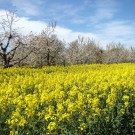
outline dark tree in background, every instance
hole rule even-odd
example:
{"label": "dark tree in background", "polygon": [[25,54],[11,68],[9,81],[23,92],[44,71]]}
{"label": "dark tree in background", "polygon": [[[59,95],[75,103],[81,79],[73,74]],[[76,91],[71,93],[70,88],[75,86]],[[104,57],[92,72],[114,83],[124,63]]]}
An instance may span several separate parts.
{"label": "dark tree in background", "polygon": [[28,57],[28,54],[26,55],[22,58],[17,58],[15,59],[14,57],[18,48],[21,46],[25,46],[25,44],[23,42],[23,38],[20,33],[19,35],[17,28],[16,30],[14,27],[17,21],[17,18],[15,12],[10,12],[8,11],[4,13],[6,14],[2,16],[0,16],[0,54],[2,65],[3,65],[5,69],[6,68],[13,66],[17,64],[21,61],[27,57]]}

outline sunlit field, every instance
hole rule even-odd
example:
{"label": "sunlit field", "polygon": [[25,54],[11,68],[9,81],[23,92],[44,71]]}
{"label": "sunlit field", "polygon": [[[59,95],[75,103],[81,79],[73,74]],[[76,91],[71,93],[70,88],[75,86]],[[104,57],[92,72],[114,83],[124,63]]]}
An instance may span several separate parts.
{"label": "sunlit field", "polygon": [[116,134],[125,135],[131,135],[135,134],[135,68],[135,64],[116,64],[106,65],[95,64],[91,65],[87,65],[69,66],[64,67],[60,66],[56,67],[45,67],[41,69],[27,68],[18,68],[0,69],[0,135],[69,135],[118,135]]}

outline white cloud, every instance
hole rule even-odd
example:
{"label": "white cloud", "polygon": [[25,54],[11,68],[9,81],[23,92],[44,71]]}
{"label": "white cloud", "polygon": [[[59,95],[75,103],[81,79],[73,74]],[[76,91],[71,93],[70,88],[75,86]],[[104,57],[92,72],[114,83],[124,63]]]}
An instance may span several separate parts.
{"label": "white cloud", "polygon": [[[15,27],[16,29],[17,27],[19,32],[20,30],[20,33],[27,34],[28,34],[32,31],[34,33],[40,33],[47,25],[47,23],[46,22],[38,21],[29,20],[29,18],[25,17],[17,17],[18,22],[17,20]],[[79,35],[86,37],[96,38],[97,37],[93,34],[88,32],[87,33],[83,32],[77,32],[73,31],[70,29],[59,26],[57,26],[55,31],[58,36],[61,40],[65,40],[66,42],[70,42],[76,39],[78,36]],[[5,13],[5,11],[4,10],[0,10],[0,15],[4,15]]]}
{"label": "white cloud", "polygon": [[[20,18],[19,21],[18,21],[16,26],[22,28],[20,29],[22,33],[27,34],[31,33],[29,32],[31,31],[35,33],[40,33],[47,25],[47,23],[46,22],[38,21],[34,21],[30,20],[27,18]],[[77,32],[73,31],[70,29],[58,26],[57,26],[55,31],[59,39],[60,38],[61,40],[65,40],[66,42],[70,42],[76,39],[78,36],[79,35],[86,37],[90,37],[95,38],[97,37],[95,35],[91,33]]]}
{"label": "white cloud", "polygon": [[4,15],[5,15],[5,10],[0,10],[0,17]]}
{"label": "white cloud", "polygon": [[[95,40],[100,41],[101,44],[102,42],[102,46],[104,46],[109,42],[114,41],[118,42],[119,41],[127,45],[135,45],[135,23],[131,23],[130,21],[110,21],[110,22],[103,24],[98,25],[97,24],[96,29],[93,33],[89,32],[84,32],[74,31],[71,29],[59,26],[56,27],[56,33],[61,40],[63,40],[63,38],[66,42],[70,42],[76,39],[78,36],[79,35],[86,37],[94,38]],[[19,21],[16,23],[16,27],[19,27],[20,32],[24,34],[29,34],[31,30],[32,31],[35,33],[38,33],[42,31],[47,25],[47,23],[42,21],[38,21],[30,20],[29,18],[23,17],[18,17]],[[5,12],[4,10],[0,10],[0,16],[4,14]]]}
{"label": "white cloud", "polygon": [[[86,37],[88,37],[96,39],[97,41],[101,41],[102,45],[103,46],[104,46],[108,43],[112,41],[120,42],[124,43],[128,45],[133,45],[135,42],[135,24],[130,25],[132,24],[130,22],[118,21],[112,21],[112,22],[104,24],[105,25],[101,25],[96,29],[98,30],[92,33],[90,32],[84,32],[74,31],[70,29],[59,26],[56,27],[56,33],[61,40],[63,40],[63,38],[66,42],[70,42],[76,39],[78,36],[79,35]],[[46,22],[38,21],[32,21],[27,18],[20,18],[20,20],[18,23],[18,27],[21,27],[23,32],[24,33],[28,33],[31,31],[37,33],[44,29],[47,25],[47,23]]]}
{"label": "white cloud", "polygon": [[32,32],[37,33],[41,32],[41,30],[43,30],[47,25],[47,24],[41,21],[33,21],[28,19],[30,18],[23,17],[19,17],[21,18],[17,17],[20,18],[17,20],[20,20],[16,23],[16,27],[18,27],[20,31],[24,34],[29,34],[32,30]]}
{"label": "white cloud", "polygon": [[56,26],[56,31],[58,36],[60,39],[64,39],[66,42],[70,42],[76,39],[77,39],[77,38],[79,35],[87,38],[88,37],[92,38],[96,38],[96,35],[92,34],[94,33],[86,32],[87,33],[83,32],[77,32],[70,30],[72,29],[65,28],[58,26],[57,28]]}

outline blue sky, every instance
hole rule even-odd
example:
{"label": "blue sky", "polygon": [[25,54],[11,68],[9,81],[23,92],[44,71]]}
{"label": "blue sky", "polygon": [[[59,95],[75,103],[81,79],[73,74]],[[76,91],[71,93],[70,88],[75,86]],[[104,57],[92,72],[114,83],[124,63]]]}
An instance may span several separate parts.
{"label": "blue sky", "polygon": [[57,21],[57,28],[56,30],[59,38],[63,39],[69,42],[75,39],[79,35],[86,37],[94,38],[95,40],[100,42],[104,47],[108,43],[113,41],[122,43],[126,46],[135,46],[135,14],[134,16],[135,10],[135,0],[0,0],[0,14],[2,14],[4,10],[12,10],[15,6],[17,10],[17,16],[19,17],[20,21],[18,25],[24,28],[23,33],[33,30],[34,32],[38,32],[45,27],[46,24],[51,21]]}

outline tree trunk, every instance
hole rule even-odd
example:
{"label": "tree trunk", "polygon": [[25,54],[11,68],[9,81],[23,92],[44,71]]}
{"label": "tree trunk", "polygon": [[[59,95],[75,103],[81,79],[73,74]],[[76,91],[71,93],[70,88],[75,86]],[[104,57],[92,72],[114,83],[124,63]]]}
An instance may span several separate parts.
{"label": "tree trunk", "polygon": [[47,56],[47,65],[50,66],[50,51],[48,47]]}

